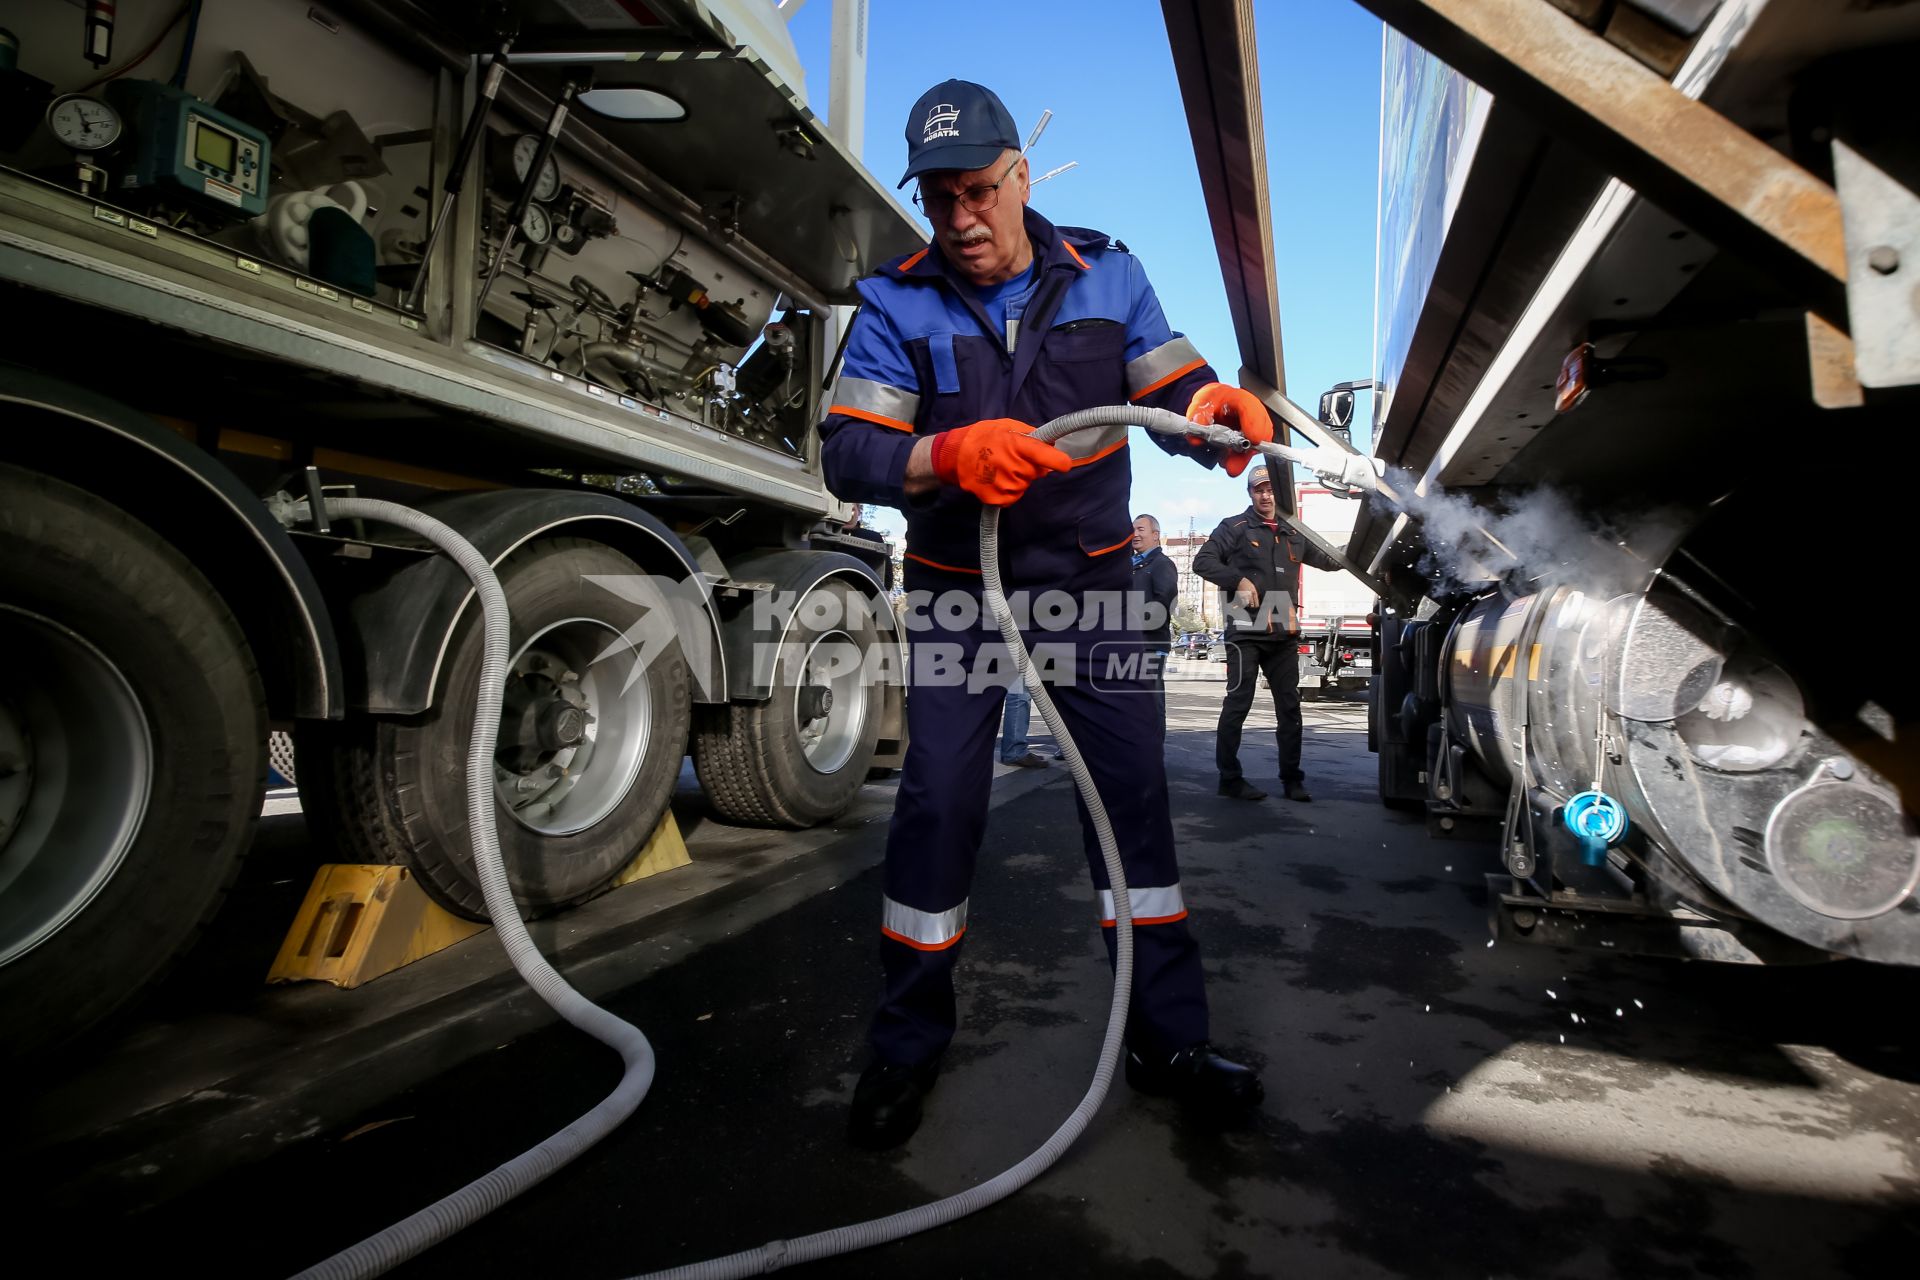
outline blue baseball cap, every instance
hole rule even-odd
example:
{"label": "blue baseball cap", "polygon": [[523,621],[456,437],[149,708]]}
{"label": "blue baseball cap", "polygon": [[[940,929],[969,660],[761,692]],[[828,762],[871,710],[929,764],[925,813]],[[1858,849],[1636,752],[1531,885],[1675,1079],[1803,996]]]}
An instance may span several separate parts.
{"label": "blue baseball cap", "polygon": [[982,85],[962,80],[946,80],[924,93],[911,108],[905,130],[909,162],[898,187],[925,173],[939,171],[973,171],[993,164],[1006,149],[1020,149],[1016,123],[998,96]]}

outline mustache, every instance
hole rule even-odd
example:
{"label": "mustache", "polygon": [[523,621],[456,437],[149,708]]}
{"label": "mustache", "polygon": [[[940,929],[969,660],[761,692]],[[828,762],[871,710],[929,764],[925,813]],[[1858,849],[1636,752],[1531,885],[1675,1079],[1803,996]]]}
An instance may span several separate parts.
{"label": "mustache", "polygon": [[992,239],[992,232],[990,228],[976,225],[961,232],[951,233],[946,237],[949,243],[961,246],[984,242]]}

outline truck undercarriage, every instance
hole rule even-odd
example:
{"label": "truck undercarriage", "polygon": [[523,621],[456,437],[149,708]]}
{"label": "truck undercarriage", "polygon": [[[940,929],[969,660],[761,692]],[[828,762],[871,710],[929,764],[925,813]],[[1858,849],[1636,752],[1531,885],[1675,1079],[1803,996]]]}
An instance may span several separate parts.
{"label": "truck undercarriage", "polygon": [[[1908,522],[1892,478],[1915,475],[1913,302],[1885,288],[1920,203],[1911,117],[1896,104],[1920,34],[1912,13],[1784,2],[1686,5],[1382,0],[1366,5],[1392,26],[1385,43],[1374,450],[1399,500],[1370,503],[1346,548],[1383,586],[1369,734],[1385,803],[1424,811],[1434,834],[1495,833],[1503,869],[1489,877],[1495,931],[1504,937],[1751,960],[1851,957],[1920,963],[1915,750],[1920,693],[1911,664],[1874,641],[1836,643],[1838,617],[1873,618]],[[1165,7],[1236,317],[1247,384],[1285,390],[1270,246],[1245,230],[1268,225],[1257,95],[1233,75],[1240,5],[1168,2]],[[1287,421],[1312,439],[1327,429],[1297,413]]]}
{"label": "truck undercarriage", "polygon": [[[0,383],[7,641],[37,656],[0,693],[7,771],[0,979],[11,1008],[10,1051],[26,1053],[92,1025],[165,968],[216,905],[249,841],[266,777],[268,726],[293,732],[304,806],[345,863],[401,863],[449,911],[480,913],[456,776],[479,641],[465,577],[411,539],[352,523],[295,522],[297,501],[345,494],[402,501],[437,514],[494,561],[521,627],[495,764],[510,864],[529,913],[552,912],[607,889],[655,829],[688,753],[719,812],[750,823],[801,827],[828,819],[905,746],[888,555],[824,489],[812,430],[854,278],[922,240],[908,217],[807,109],[787,33],[753,5],[632,4],[611,24],[566,4],[355,3],[335,8],[214,0],[189,6],[122,6],[113,53],[83,59],[76,12],[44,5],[10,19],[20,58],[6,73],[0,163],[0,298],[17,321]],[[842,688],[836,663],[881,674]],[[115,575],[138,547],[153,558],[134,576]]]}

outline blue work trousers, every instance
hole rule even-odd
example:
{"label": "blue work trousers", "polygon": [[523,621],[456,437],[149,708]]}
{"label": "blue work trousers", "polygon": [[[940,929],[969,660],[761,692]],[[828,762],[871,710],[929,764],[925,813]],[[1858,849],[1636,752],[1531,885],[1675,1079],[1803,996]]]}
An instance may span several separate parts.
{"label": "blue work trousers", "polygon": [[[945,1050],[957,1026],[953,974],[964,941],[970,884],[987,829],[988,802],[1003,699],[1015,676],[991,621],[964,628],[948,625],[934,612],[910,622],[909,742],[886,851],[881,952],[885,988],[869,1034],[873,1049],[884,1060],[911,1065],[931,1061]],[[1174,848],[1164,758],[1164,718],[1138,633],[1116,625],[1108,630],[1028,630],[1027,645],[1054,668],[1039,674],[1086,762],[1115,833],[1135,920],[1135,973],[1128,1027],[1129,1044],[1144,1054],[1170,1054],[1209,1038],[1200,952],[1187,923]],[[1076,798],[1092,885],[1091,902],[1113,960],[1113,907],[1105,865],[1089,813]],[[908,564],[907,590],[980,592],[980,579]],[[1129,575],[1122,559],[1117,574],[1090,572],[1077,587],[1126,591]],[[955,682],[956,668],[977,677]]]}

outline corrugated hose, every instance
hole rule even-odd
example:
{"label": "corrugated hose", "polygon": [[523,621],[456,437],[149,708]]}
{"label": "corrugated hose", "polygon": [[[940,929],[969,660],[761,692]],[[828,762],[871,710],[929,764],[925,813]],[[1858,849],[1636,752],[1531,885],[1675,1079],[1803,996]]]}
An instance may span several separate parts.
{"label": "corrugated hose", "polygon": [[[492,777],[494,742],[477,731],[468,752],[467,809],[478,877],[496,934],[517,972],[560,1017],[619,1053],[627,1068],[608,1096],[572,1124],[460,1189],[299,1274],[300,1280],[350,1280],[379,1275],[455,1233],[560,1170],[625,1120],[642,1102],[654,1078],[655,1056],[643,1032],[588,1000],[565,981],[537,949],[514,903],[498,842]],[[1095,827],[1114,898],[1116,941],[1113,996],[1099,1059],[1088,1091],[1059,1128],[1032,1154],[987,1182],[911,1210],[650,1274],[672,1280],[715,1280],[756,1275],[885,1243],[958,1219],[1003,1199],[1035,1178],[1059,1158],[1087,1127],[1109,1090],[1122,1049],[1133,967],[1132,915],[1126,880],[1111,826],[1082,756],[1033,666],[1005,598],[998,559],[999,508],[988,506],[981,513],[980,550],[985,599],[1037,707],[1055,737]],[[330,519],[360,518],[395,525],[429,540],[467,573],[481,604],[484,640],[475,726],[498,723],[508,662],[509,620],[505,597],[487,559],[456,531],[430,516],[395,503],[362,498],[328,498],[325,505]],[[1035,438],[1048,443],[1081,430],[1134,425],[1165,434],[1200,435],[1211,444],[1246,449],[1245,438],[1225,427],[1201,427],[1168,410],[1116,405],[1064,415],[1035,430]],[[1288,461],[1306,461],[1301,451],[1267,443],[1260,451]]]}

